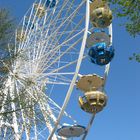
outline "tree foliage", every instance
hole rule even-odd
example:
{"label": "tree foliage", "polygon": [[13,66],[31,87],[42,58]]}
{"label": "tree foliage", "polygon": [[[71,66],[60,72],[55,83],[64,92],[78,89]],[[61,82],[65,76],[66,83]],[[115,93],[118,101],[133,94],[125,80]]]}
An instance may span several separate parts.
{"label": "tree foliage", "polygon": [[12,40],[10,46],[8,46],[8,43],[11,38],[11,36],[12,36],[14,32],[15,26],[13,18],[11,18],[11,16],[8,10],[4,8],[0,8],[0,87],[1,87],[5,80],[8,73],[8,69],[11,62],[10,57],[9,51],[9,47],[13,48],[11,47],[15,46],[11,44],[13,43]]}
{"label": "tree foliage", "polygon": [[[34,117],[35,114],[38,117],[34,120],[36,124],[40,126],[41,128],[44,124],[43,122],[42,124],[43,118],[43,116],[40,109],[39,110],[38,99],[41,103],[43,98],[40,97],[40,95],[34,95],[37,93],[32,93],[33,96],[36,96],[34,98],[28,94],[32,92],[31,87],[35,85],[34,84],[30,78],[20,80],[24,83],[25,87],[19,87],[17,91],[13,85],[7,85],[9,79],[8,76],[12,73],[11,79],[10,82],[13,83],[18,76],[14,73],[11,72],[13,72],[12,65],[16,60],[25,57],[21,51],[15,52],[15,47],[14,43],[15,39],[15,22],[7,9],[0,9],[0,122],[4,122],[2,126],[6,124],[8,121],[8,125],[9,125],[13,124],[12,120],[13,118],[13,113],[16,113],[17,120],[19,124],[23,127],[25,127],[25,126],[30,130],[32,126]],[[6,139],[9,139],[9,136],[13,138],[14,133],[14,129],[8,129],[7,133],[9,133],[9,135],[7,135]],[[0,135],[0,139],[3,139],[4,131],[2,131]],[[21,113],[22,113],[26,121],[23,120],[23,116],[21,120]],[[15,108],[16,109],[12,108],[11,104],[14,104]],[[2,127],[1,130],[5,129],[6,128]],[[25,61],[29,61],[28,60],[24,58]],[[12,92],[11,88],[13,88]],[[9,126],[12,128],[14,127]],[[38,97],[39,97],[41,98],[37,98]],[[41,122],[39,121],[42,120]]]}
{"label": "tree foliage", "polygon": [[135,37],[135,36],[140,35],[140,0],[108,0],[114,5],[115,9],[114,7],[114,12],[116,15],[116,16],[121,18],[122,17],[126,19],[124,25],[126,28],[126,29],[130,34],[131,35]]}
{"label": "tree foliage", "polygon": [[133,54],[130,58],[129,56],[129,60],[134,60],[140,63],[140,54],[133,53]]}
{"label": "tree foliage", "polygon": [[[113,9],[114,14],[115,12],[116,17],[125,19],[123,24],[122,22],[121,25],[124,25],[126,29],[131,36],[135,37],[140,35],[140,0],[107,0],[114,5],[112,6],[116,8]],[[128,59],[130,60],[134,60],[140,63],[140,54],[133,53],[133,55]]]}
{"label": "tree foliage", "polygon": [[13,35],[14,29],[14,21],[11,17],[8,10],[4,8],[1,8],[0,11],[0,47],[1,49],[5,49],[5,48],[7,45],[7,41],[9,41],[9,38],[10,40],[12,33]]}

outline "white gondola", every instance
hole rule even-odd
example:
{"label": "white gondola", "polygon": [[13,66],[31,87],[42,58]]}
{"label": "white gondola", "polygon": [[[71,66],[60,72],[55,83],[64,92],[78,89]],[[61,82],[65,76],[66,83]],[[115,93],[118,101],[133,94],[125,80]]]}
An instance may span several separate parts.
{"label": "white gondola", "polygon": [[86,129],[84,126],[78,125],[75,124],[75,125],[64,124],[62,127],[57,130],[59,136],[65,137],[66,138],[70,138],[79,137],[85,133]]}
{"label": "white gondola", "polygon": [[107,45],[108,47],[110,44],[110,35],[106,33],[106,32],[99,29],[94,31],[88,36],[86,43],[86,47],[89,48],[97,44],[98,43],[100,43],[105,42]]}

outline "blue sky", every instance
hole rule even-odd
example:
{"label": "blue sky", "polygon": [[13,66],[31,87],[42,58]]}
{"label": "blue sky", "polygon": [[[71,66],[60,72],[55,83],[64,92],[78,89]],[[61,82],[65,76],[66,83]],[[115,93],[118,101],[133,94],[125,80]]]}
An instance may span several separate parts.
{"label": "blue sky", "polygon": [[[140,115],[140,108],[139,110],[140,104],[140,80],[139,76],[140,68],[140,64],[134,61],[129,61],[129,56],[131,56],[133,52],[140,52],[139,50],[140,41],[139,37],[135,38],[135,39],[128,34],[123,27],[119,26],[119,23],[121,23],[124,21],[121,19],[115,19],[114,17],[113,24],[113,43],[115,50],[115,56],[111,64],[111,68],[107,82],[106,88],[105,88],[109,99],[107,106],[101,113],[97,114],[96,118],[90,131],[87,137],[87,140],[140,140],[140,119],[139,121]],[[11,12],[18,22],[32,3],[35,0],[0,0],[0,7],[7,7]],[[94,73],[98,71],[101,67],[95,65],[90,63],[82,64],[81,71],[84,73]],[[86,113],[83,115],[87,115]],[[82,121],[82,116],[81,119]]]}

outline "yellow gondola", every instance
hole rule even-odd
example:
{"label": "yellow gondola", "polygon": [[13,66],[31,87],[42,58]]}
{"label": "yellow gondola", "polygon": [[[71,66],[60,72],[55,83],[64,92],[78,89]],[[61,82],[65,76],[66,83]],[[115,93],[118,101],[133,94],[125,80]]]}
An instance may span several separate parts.
{"label": "yellow gondola", "polygon": [[79,97],[79,102],[81,109],[82,109],[86,112],[91,113],[97,113],[103,110],[103,109],[106,105],[107,101],[107,97],[103,92],[99,91],[89,91],[91,92],[87,92],[86,91],[85,96],[81,97]]}
{"label": "yellow gondola", "polygon": [[22,42],[26,40],[26,38],[25,31],[18,31],[16,37],[16,39],[18,42]]}
{"label": "yellow gondola", "polygon": [[112,12],[108,6],[106,1],[100,0],[96,0],[90,4],[90,17],[91,23],[92,23],[94,27],[104,28],[110,25],[112,21]]}
{"label": "yellow gondola", "polygon": [[102,88],[102,87],[104,84],[104,78],[96,74],[88,74],[90,75],[85,75],[81,76],[81,78],[76,82],[76,86],[78,90],[79,89],[85,93],[89,91],[97,90],[101,88]]}
{"label": "yellow gondola", "polygon": [[83,97],[79,97],[79,102],[80,108],[86,112],[91,113],[93,113],[93,109],[90,105],[85,98],[85,96]]}
{"label": "yellow gondola", "polygon": [[34,5],[35,9],[37,11],[37,15],[39,18],[43,18],[41,17],[45,16],[46,9],[45,6],[44,6],[40,4],[35,3]]}
{"label": "yellow gondola", "polygon": [[107,2],[106,0],[95,0],[91,3],[90,4],[90,11],[93,10],[94,10],[100,7],[108,7]]}

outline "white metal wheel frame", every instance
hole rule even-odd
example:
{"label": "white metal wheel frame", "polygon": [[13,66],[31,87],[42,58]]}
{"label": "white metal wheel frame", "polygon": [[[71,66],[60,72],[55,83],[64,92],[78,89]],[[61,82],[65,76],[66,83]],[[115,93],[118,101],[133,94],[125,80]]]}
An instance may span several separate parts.
{"label": "white metal wheel frame", "polygon": [[[48,139],[57,139],[57,137],[54,133],[58,126],[61,118],[64,117],[63,114],[70,119],[75,123],[74,119],[64,111],[70,98],[73,89],[77,78],[80,67],[81,62],[84,57],[84,52],[88,30],[89,20],[89,0],[83,0],[79,1],[71,0],[62,0],[58,1],[56,7],[49,9],[45,9],[45,15],[41,19],[38,15],[39,6],[44,6],[46,0],[39,0],[35,2],[38,3],[38,7],[36,9],[34,3],[26,14],[16,30],[15,43],[14,60],[10,60],[12,64],[11,66],[7,66],[4,62],[4,65],[9,68],[9,73],[4,89],[0,92],[5,96],[1,103],[2,107],[0,110],[0,136],[4,139],[13,139],[18,140],[22,138],[28,139],[46,139],[45,129],[48,128],[49,134]],[[53,90],[54,84],[58,85],[69,86],[67,94],[62,107],[61,107],[51,99],[51,97]],[[50,93],[44,94],[44,86],[52,85],[50,89]],[[38,130],[38,123],[43,123],[43,130]],[[28,105],[28,108],[23,108],[23,106],[20,102],[24,103],[24,105]],[[10,115],[5,115],[6,112],[10,112]],[[7,103],[9,98],[11,102]],[[21,39],[17,40],[18,36]],[[9,51],[12,52],[10,48],[9,46]],[[72,67],[69,70],[68,67]]]}

